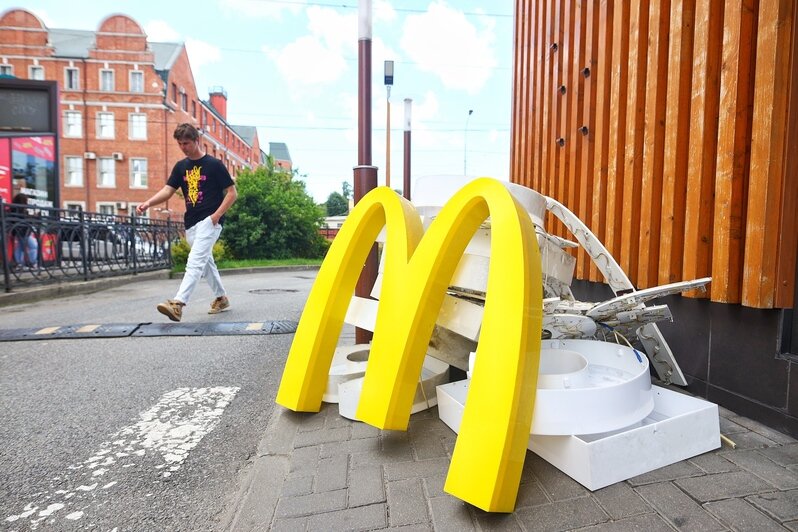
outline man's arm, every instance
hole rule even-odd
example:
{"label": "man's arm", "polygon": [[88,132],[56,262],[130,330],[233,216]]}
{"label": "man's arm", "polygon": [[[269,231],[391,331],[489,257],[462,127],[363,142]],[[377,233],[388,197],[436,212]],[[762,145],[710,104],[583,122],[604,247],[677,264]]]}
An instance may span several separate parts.
{"label": "man's arm", "polygon": [[214,225],[218,225],[220,219],[235,201],[237,198],[237,191],[235,185],[232,185],[224,189],[224,198],[218,209],[210,216]]}
{"label": "man's arm", "polygon": [[162,203],[169,199],[177,190],[169,185],[165,185],[161,190],[156,193],[150,198],[136,207],[137,214],[142,214],[152,206]]}

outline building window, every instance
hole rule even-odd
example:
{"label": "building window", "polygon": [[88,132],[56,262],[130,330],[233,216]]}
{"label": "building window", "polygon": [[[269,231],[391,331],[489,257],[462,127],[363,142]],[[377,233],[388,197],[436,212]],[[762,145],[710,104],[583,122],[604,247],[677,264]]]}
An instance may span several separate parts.
{"label": "building window", "polygon": [[0,64],[0,75],[5,76],[13,76],[13,66],[9,64]]}
{"label": "building window", "polygon": [[97,212],[101,214],[108,215],[116,215],[116,207],[115,203],[97,202]]}
{"label": "building window", "polygon": [[71,212],[80,212],[84,210],[84,202],[64,202],[63,208]]}
{"label": "building window", "polygon": [[114,139],[114,117],[113,113],[103,112],[99,112],[97,115],[97,138],[102,139]]}
{"label": "building window", "polygon": [[177,97],[178,93],[176,84],[174,83],[172,83],[172,101],[176,103],[177,101]]}
{"label": "building window", "polygon": [[147,188],[148,184],[147,159],[135,158],[130,158],[130,188]]}
{"label": "building window", "polygon": [[196,118],[197,117],[196,108],[196,101],[194,100],[192,100],[192,117]]}
{"label": "building window", "polygon": [[115,187],[115,162],[113,158],[98,158],[98,187]]}
{"label": "building window", "polygon": [[130,71],[130,92],[144,92],[144,75],[143,71]]}
{"label": "building window", "polygon": [[82,136],[82,114],[78,111],[64,111],[64,137],[79,138]]}
{"label": "building window", "polygon": [[111,70],[100,70],[100,90],[108,92],[114,91],[114,72]]}
{"label": "building window", "polygon": [[83,187],[83,160],[81,157],[71,156],[65,156],[65,186],[70,187]]}
{"label": "building window", "polygon": [[147,115],[143,113],[133,113],[129,115],[129,138],[132,140],[147,140]]}
{"label": "building window", "polygon": [[186,93],[182,93],[181,96],[181,109],[186,112],[188,108],[187,97]]}
{"label": "building window", "polygon": [[80,87],[79,82],[79,73],[77,68],[65,68],[65,90],[79,90]]}
{"label": "building window", "polygon": [[37,65],[30,65],[29,68],[29,78],[33,80],[45,80],[44,69],[41,65]]}

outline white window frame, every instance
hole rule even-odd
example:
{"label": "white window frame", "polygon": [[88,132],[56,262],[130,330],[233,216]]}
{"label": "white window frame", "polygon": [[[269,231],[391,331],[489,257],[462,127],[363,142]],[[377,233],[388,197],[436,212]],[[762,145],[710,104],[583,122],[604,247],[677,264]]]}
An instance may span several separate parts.
{"label": "white window frame", "polygon": [[64,163],[64,187],[84,187],[84,162],[82,157],[78,156],[65,156]]}
{"label": "white window frame", "polygon": [[129,74],[129,82],[130,92],[139,93],[144,92],[144,72],[140,70],[131,70]]}
{"label": "white window frame", "polygon": [[111,92],[115,91],[115,78],[114,71],[110,69],[101,69],[99,75],[100,91],[107,92]]}
{"label": "white window frame", "polygon": [[75,67],[65,67],[64,72],[64,90],[80,90],[80,76],[79,69]]}
{"label": "white window frame", "polygon": [[[148,160],[145,158],[130,158],[130,189],[146,189],[148,186]],[[143,163],[143,172],[141,166]]]}
{"label": "white window frame", "polygon": [[63,134],[65,138],[82,138],[82,111],[66,110],[64,112],[63,125]]}
{"label": "white window frame", "polygon": [[72,212],[85,211],[85,201],[64,201],[62,208]]}
{"label": "white window frame", "polygon": [[115,133],[114,114],[110,112],[98,112],[97,115],[96,135],[98,139],[115,139]]}
{"label": "white window frame", "polygon": [[[147,140],[147,113],[129,113],[129,140]],[[140,121],[143,121],[143,127]]]}
{"label": "white window frame", "polygon": [[1,63],[3,64],[0,64],[0,75],[9,76],[13,76],[14,74],[14,68],[12,64],[5,63]]}
{"label": "white window frame", "polygon": [[34,80],[45,80],[45,74],[44,67],[40,65],[29,65],[28,74],[29,72],[29,79]]}
{"label": "white window frame", "polygon": [[97,213],[108,215],[117,215],[116,202],[100,202],[96,202]]}
{"label": "white window frame", "polygon": [[115,164],[116,164],[114,159],[110,157],[101,157],[97,159],[97,188],[116,188],[116,180],[115,175],[116,169]]}

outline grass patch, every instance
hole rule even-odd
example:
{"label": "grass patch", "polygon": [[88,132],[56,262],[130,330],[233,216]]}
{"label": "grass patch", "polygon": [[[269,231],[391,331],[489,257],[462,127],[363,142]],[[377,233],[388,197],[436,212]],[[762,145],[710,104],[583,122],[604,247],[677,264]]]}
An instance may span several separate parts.
{"label": "grass patch", "polygon": [[[225,260],[217,261],[217,266],[218,270],[263,267],[286,266],[309,266],[307,265],[317,266],[321,264],[324,259],[311,259],[293,258],[291,259],[258,259],[236,260]],[[185,265],[173,266],[172,273],[181,273],[185,271]]]}

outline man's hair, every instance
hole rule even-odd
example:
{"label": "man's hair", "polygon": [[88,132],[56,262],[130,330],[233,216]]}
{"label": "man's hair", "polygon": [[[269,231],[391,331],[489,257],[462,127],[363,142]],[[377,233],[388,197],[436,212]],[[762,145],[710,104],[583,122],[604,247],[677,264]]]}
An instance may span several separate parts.
{"label": "man's hair", "polygon": [[178,125],[174,131],[173,136],[177,141],[184,140],[193,140],[195,141],[199,139],[199,132],[192,124],[188,123],[183,123]]}

